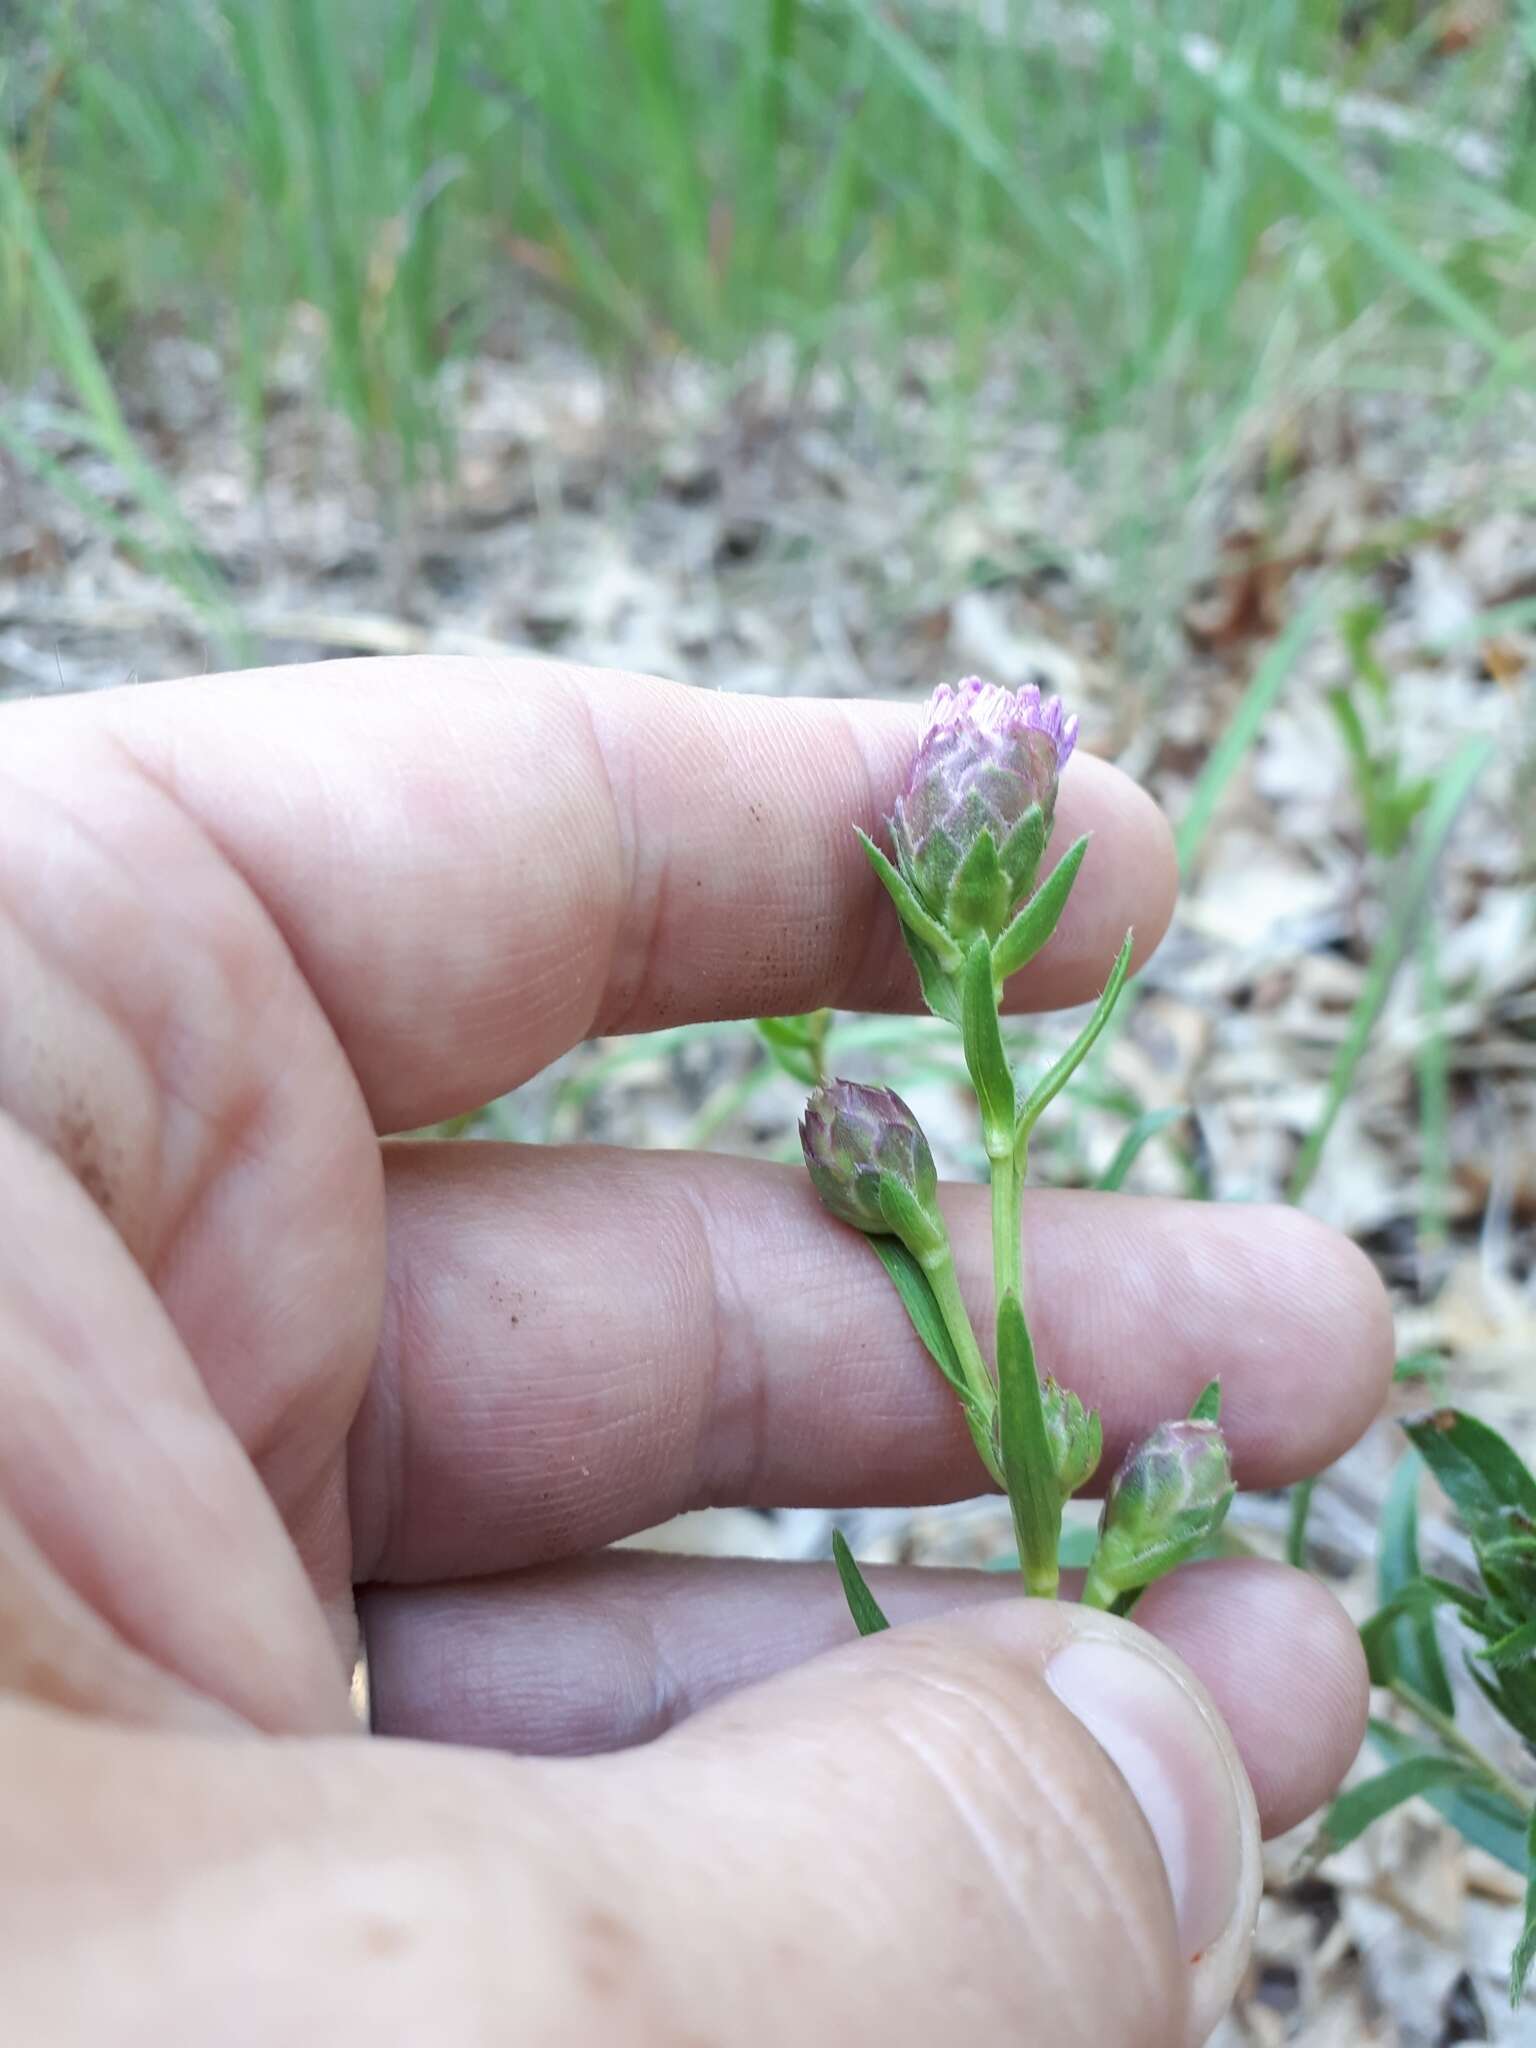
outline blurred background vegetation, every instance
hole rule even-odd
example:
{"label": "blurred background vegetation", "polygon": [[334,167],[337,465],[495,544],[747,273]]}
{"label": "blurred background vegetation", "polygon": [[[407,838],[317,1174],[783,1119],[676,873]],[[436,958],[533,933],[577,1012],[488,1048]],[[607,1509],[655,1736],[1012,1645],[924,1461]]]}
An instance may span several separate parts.
{"label": "blurred background vegetation", "polygon": [[[1174,816],[1187,889],[1180,924],[1039,1156],[1045,1179],[1214,1198],[1302,1200],[1358,1237],[1395,1290],[1410,1402],[1447,1389],[1531,1448],[1536,1432],[1536,935],[1532,923],[1532,671],[1536,636],[1536,0],[1080,0],[0,0],[0,693],[347,653],[539,651],[663,670],[709,687],[913,695],[973,667],[1013,684],[1038,671],[1082,708],[1087,742],[1145,778]],[[1276,1887],[1237,2041],[1515,2039],[1494,1995],[1517,1905],[1453,1835],[1398,1816],[1388,1846],[1311,1893]],[[466,1125],[484,1135],[718,1145],[790,1157],[799,1090],[746,1023],[592,1045]],[[1363,1615],[1398,1438],[1385,1429],[1318,1489],[1308,1524],[1279,1501],[1241,1503],[1242,1540],[1307,1556]],[[910,1093],[950,1172],[982,1170],[947,1036],[918,1020],[838,1018],[814,1055]],[[866,1553],[978,1557],[1007,1545],[1002,1521],[844,1518]],[[764,1543],[825,1554],[827,1531],[784,1518]],[[1045,1058],[1071,1022],[1016,1025],[1019,1056]],[[1454,1570],[1458,1537],[1442,1519],[1421,1533],[1430,1561]],[[1414,1914],[1380,1917],[1383,1868]]]}
{"label": "blurred background vegetation", "polygon": [[[539,304],[623,376],[677,351],[740,365],[765,334],[860,384],[901,377],[915,343],[963,452],[967,394],[1005,354],[1027,412],[1057,419],[1115,465],[1122,571],[1240,442],[1256,407],[1325,390],[1416,392],[1449,423],[1499,407],[1529,382],[1536,190],[1536,16],[1527,5],[1361,0],[1052,6],[825,0],[192,0],[10,0],[1,85],[7,151],[0,161],[0,368],[13,384],[48,365],[73,423],[121,463],[184,575],[174,505],[125,428],[113,373],[149,324],[168,322],[216,348],[258,486],[274,363],[300,311],[316,325],[324,393],[352,424],[369,477],[397,520],[423,483],[454,475],[453,365],[472,360]],[[46,470],[47,452],[13,422],[6,443],[17,460]]]}

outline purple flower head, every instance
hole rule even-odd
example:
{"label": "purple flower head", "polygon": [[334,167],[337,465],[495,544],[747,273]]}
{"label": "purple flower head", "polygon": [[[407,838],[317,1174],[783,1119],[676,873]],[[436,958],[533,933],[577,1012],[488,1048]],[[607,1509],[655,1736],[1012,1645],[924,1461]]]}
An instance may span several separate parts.
{"label": "purple flower head", "polygon": [[[982,834],[989,833],[1000,859],[1010,906],[1028,886],[1051,826],[1060,773],[1075,746],[1079,720],[1066,714],[1060,698],[1044,698],[1036,681],[1013,691],[971,677],[955,688],[945,685],[935,690],[907,786],[889,820],[899,866],[933,916],[945,922],[951,882]],[[1041,814],[1037,833],[1023,823],[1036,805]]]}
{"label": "purple flower head", "polygon": [[799,1129],[808,1172],[825,1207],[837,1218],[871,1234],[899,1234],[915,1252],[944,1240],[937,1205],[937,1173],[928,1143],[909,1106],[893,1091],[834,1078],[816,1089],[809,1099]]}
{"label": "purple flower head", "polygon": [[1121,1591],[1145,1584],[1186,1559],[1213,1535],[1223,1522],[1234,1492],[1229,1453],[1219,1426],[1212,1421],[1184,1419],[1161,1423],[1126,1455],[1107,1492],[1093,1572]]}

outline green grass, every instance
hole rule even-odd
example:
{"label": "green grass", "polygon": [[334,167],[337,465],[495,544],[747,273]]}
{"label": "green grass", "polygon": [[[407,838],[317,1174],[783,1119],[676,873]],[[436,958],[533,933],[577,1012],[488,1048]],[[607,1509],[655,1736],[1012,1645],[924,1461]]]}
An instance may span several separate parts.
{"label": "green grass", "polygon": [[[274,355],[300,306],[320,315],[329,393],[355,424],[377,483],[392,499],[452,464],[441,370],[534,298],[555,305],[599,350],[639,361],[678,347],[733,361],[765,332],[790,335],[803,357],[879,372],[913,334],[945,338],[961,383],[1004,352],[1029,379],[1024,401],[1090,434],[1131,415],[1149,435],[1140,475],[1129,478],[1121,545],[1146,545],[1172,494],[1205,474],[1250,408],[1303,379],[1320,346],[1345,357],[1365,315],[1364,365],[1434,363],[1453,339],[1503,385],[1529,374],[1518,307],[1530,284],[1536,144],[1511,112],[1508,69],[1535,62],[1512,27],[1492,30],[1453,63],[1433,58],[1388,8],[1364,38],[1339,0],[1143,8],[1121,0],[1069,10],[1051,34],[1022,0],[1007,30],[983,30],[975,8],[860,0],[592,0],[41,0],[24,0],[0,87],[13,185],[27,196],[42,241],[7,232],[0,264],[0,370],[14,380],[61,352],[57,320],[38,304],[39,249],[46,247],[86,332],[109,359],[148,319],[172,319],[223,349],[259,472],[265,392]],[[1504,154],[1497,176],[1473,176],[1446,153],[1466,128]],[[1409,112],[1411,138],[1370,126],[1380,104]]]}

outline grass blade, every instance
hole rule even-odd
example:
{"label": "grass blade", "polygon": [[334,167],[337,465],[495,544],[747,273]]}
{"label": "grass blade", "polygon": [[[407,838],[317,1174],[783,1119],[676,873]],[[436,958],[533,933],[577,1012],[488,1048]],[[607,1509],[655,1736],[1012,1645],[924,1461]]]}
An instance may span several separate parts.
{"label": "grass blade", "polygon": [[1290,619],[1263,656],[1219,743],[1211,752],[1197,780],[1176,833],[1176,845],[1181,875],[1187,876],[1198,855],[1224,793],[1255,742],[1265,720],[1279,698],[1313,636],[1334,593],[1331,583],[1320,584]]}
{"label": "grass blade", "polygon": [[1478,777],[1495,749],[1492,740],[1467,741],[1438,778],[1435,793],[1422,817],[1392,913],[1372,953],[1365,981],[1331,1072],[1323,1114],[1305,1140],[1288,1184],[1288,1200],[1299,1202],[1310,1185],[1335,1122],[1352,1088],[1354,1077],[1420,920],[1433,877],[1453,826]]}
{"label": "grass blade", "polygon": [[[1417,1533],[1419,1484],[1424,1466],[1416,1450],[1409,1446],[1394,1471],[1381,1514],[1378,1556],[1378,1595],[1384,1606],[1421,1575]],[[1455,1713],[1455,1703],[1438,1645],[1431,1614],[1402,1618],[1393,1624],[1384,1652],[1392,1668],[1438,1709],[1449,1716]]]}
{"label": "grass blade", "polygon": [[1094,1184],[1101,1191],[1119,1191],[1134,1162],[1149,1141],[1170,1125],[1184,1119],[1188,1112],[1182,1107],[1171,1107],[1145,1113],[1137,1119],[1120,1143],[1113,1158]]}

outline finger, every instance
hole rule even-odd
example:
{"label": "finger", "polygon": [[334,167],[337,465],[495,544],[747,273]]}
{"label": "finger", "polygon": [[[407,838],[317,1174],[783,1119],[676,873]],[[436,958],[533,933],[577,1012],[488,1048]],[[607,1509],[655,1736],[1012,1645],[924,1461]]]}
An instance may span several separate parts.
{"label": "finger", "polygon": [[1232,1559],[1190,1565],[1150,1588],[1136,1606],[1136,1621],[1173,1649],[1199,1676],[1237,1738],[1268,1835],[1282,1833],[1318,1809],[1331,1796],[1364,1740],[1369,1703],[1369,1682],[1357,1631],[1338,1602],[1315,1578],[1262,1559]]}
{"label": "finger", "polygon": [[[1017,1601],[888,1632],[736,1696],[646,1750],[556,1765],[393,1742],[147,1740],[76,1718],[0,1708],[0,1960],[21,2035],[62,2042],[126,2038],[110,1993],[135,1984],[134,2041],[218,2036],[235,2010],[252,2038],[480,2039],[509,2012],[528,2048],[585,2040],[637,2048],[663,2040],[755,2048],[802,2040],[924,2045],[941,2038],[1050,2040],[1054,2048],[1173,2048],[1204,2039],[1238,1981],[1258,1900],[1260,1869],[1250,1796],[1228,1735],[1194,1679],[1154,1640],[1126,1624],[1043,1603]],[[184,1938],[194,1899],[200,1938]]]}
{"label": "finger", "polygon": [[[1231,1739],[1192,1675],[1143,1631],[1055,1603],[1013,1600],[911,1624],[830,1654],[717,1704],[625,1762],[714,1839],[738,1844],[748,1895],[711,1902],[766,1932],[780,1923],[771,1895],[798,1890],[795,1913],[805,1943],[804,1895],[841,1902],[811,1923],[810,1952],[834,1973],[860,1968],[859,1940],[881,1930],[875,2009],[855,2005],[828,2038],[931,2041],[958,2027],[968,2039],[1010,2039],[1022,2028],[1052,2044],[1171,2044],[1202,2041],[1230,2001],[1244,1962],[1261,1883],[1252,1797]],[[792,2038],[784,2011],[765,2038]]]}
{"label": "finger", "polygon": [[343,1666],[312,1589],[271,1501],[146,1281],[91,1200],[61,1166],[0,1115],[0,1589],[0,1697],[12,1689],[87,1712],[170,1725],[247,1722],[282,1731],[338,1728],[350,1722]]}
{"label": "finger", "polygon": [[[384,1338],[352,1438],[350,1495],[359,1579],[453,1579],[581,1553],[691,1507],[714,1503],[841,1505],[964,1497],[987,1486],[952,1395],[918,1342],[870,1245],[824,1215],[800,1172],[719,1157],[473,1146],[389,1146],[389,1273]],[[1040,1191],[1025,1198],[1024,1241],[1031,1316],[1041,1365],[1104,1411],[1106,1475],[1130,1441],[1188,1404],[1216,1373],[1242,1484],[1283,1484],[1339,1456],[1379,1408],[1392,1360],[1390,1316],[1375,1271],[1348,1242],[1294,1211]],[[992,1292],[986,1191],[956,1186],[945,1193],[963,1283],[980,1326]]]}
{"label": "finger", "polygon": [[[134,690],[7,711],[8,766],[110,827],[129,812],[121,785],[134,772],[169,791],[254,888],[339,1033],[381,1128],[408,1128],[473,1106],[512,1086],[589,1033],[817,1007],[914,1007],[917,998],[892,913],[855,842],[853,824],[878,834],[912,757],[917,709],[711,695],[647,678],[513,662],[371,660]],[[1080,1002],[1096,995],[1129,925],[1143,958],[1166,928],[1176,881],[1169,833],[1153,804],[1114,768],[1077,754],[1064,779],[1055,844],[1091,830],[1095,843],[1056,939],[1015,985],[1024,1007]]]}
{"label": "finger", "polygon": [[[614,1550],[590,1559],[478,1583],[416,1589],[369,1589],[362,1602],[374,1727],[385,1733],[546,1755],[595,1753],[643,1744],[728,1694],[849,1641],[852,1627],[837,1575],[830,1565],[698,1558]],[[1188,1567],[1144,1594],[1135,1618],[1192,1669],[1217,1703],[1252,1782],[1265,1835],[1289,1829],[1328,1798],[1359,1750],[1368,1699],[1358,1635],[1334,1598],[1312,1578],[1259,1560],[1233,1559]],[[1019,1596],[1015,1574],[914,1567],[864,1568],[871,1590],[894,1625]]]}

